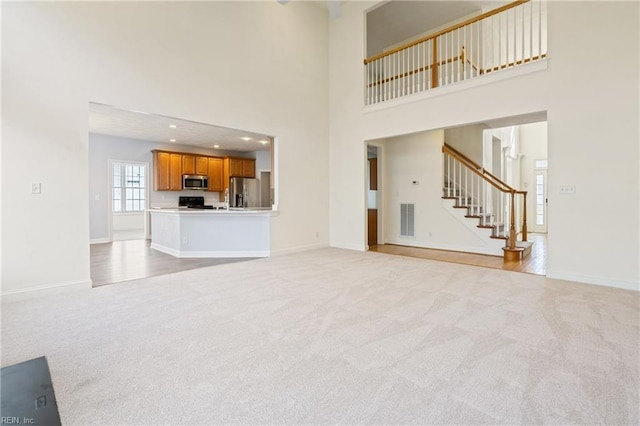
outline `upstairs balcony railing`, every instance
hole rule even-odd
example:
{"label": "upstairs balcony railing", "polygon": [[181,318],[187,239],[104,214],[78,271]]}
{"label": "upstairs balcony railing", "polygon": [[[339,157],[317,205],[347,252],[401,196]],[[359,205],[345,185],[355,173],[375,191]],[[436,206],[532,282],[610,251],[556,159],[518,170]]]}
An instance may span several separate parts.
{"label": "upstairs balcony railing", "polygon": [[546,2],[542,0],[519,0],[507,5],[464,21],[414,41],[364,60],[365,70],[365,105],[371,105],[467,80],[546,58],[547,47],[546,28]]}

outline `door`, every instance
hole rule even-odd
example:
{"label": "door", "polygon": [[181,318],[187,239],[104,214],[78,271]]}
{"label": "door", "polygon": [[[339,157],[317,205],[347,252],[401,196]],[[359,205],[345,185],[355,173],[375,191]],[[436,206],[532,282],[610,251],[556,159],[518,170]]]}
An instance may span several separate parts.
{"label": "door", "polygon": [[535,191],[535,210],[533,231],[537,233],[547,233],[547,209],[548,205],[547,190],[547,169],[535,169],[534,173]]}

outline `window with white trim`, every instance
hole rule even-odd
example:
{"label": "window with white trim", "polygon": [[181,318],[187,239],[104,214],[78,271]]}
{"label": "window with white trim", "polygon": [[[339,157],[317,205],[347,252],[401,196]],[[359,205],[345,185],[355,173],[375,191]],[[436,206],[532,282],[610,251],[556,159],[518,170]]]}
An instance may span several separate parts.
{"label": "window with white trim", "polygon": [[143,164],[136,164],[120,163],[114,162],[112,165],[112,200],[113,212],[137,212],[144,211],[145,207],[145,182],[146,184],[145,170],[146,166]]}

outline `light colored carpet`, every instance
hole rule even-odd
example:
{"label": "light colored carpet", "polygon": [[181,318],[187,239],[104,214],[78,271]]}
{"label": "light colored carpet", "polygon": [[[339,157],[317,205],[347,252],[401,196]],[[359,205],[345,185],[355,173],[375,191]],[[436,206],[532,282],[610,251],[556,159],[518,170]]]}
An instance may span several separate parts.
{"label": "light colored carpet", "polygon": [[213,267],[96,288],[69,295],[2,305],[2,366],[45,355],[49,363],[63,424],[435,424],[639,424],[639,293],[552,280],[537,276],[374,253],[324,249],[298,254]]}

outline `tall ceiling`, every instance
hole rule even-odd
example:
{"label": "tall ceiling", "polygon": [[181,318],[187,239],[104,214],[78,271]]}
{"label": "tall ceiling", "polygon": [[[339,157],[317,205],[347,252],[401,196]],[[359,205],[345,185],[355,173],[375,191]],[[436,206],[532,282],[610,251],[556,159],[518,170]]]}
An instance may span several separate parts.
{"label": "tall ceiling", "polygon": [[388,47],[408,40],[420,34],[427,34],[442,26],[456,21],[468,16],[482,13],[499,7],[510,2],[502,0],[438,1],[422,0],[392,0],[367,13],[367,58],[383,52]]}
{"label": "tall ceiling", "polygon": [[271,138],[267,135],[174,118],[153,114],[122,109],[107,105],[95,103],[89,103],[89,132],[132,139],[164,143],[171,143],[201,147],[213,150],[218,149],[227,151],[248,152],[269,150]]}

